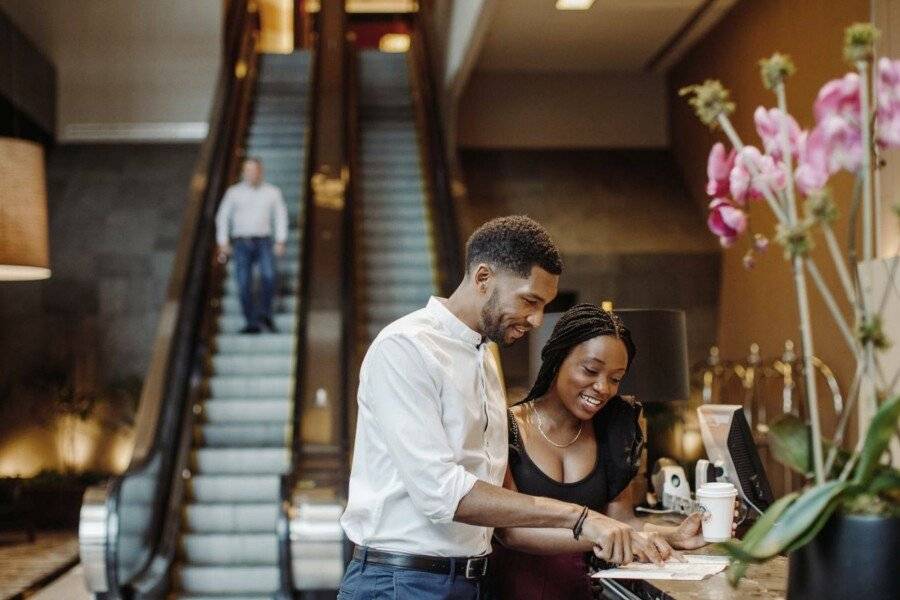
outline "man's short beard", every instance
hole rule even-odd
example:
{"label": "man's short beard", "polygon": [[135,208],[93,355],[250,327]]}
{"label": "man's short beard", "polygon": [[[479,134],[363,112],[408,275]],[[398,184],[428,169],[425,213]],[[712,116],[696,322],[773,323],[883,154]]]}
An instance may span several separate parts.
{"label": "man's short beard", "polygon": [[480,326],[482,333],[487,339],[496,343],[502,346],[508,346],[512,343],[506,341],[505,330],[502,324],[502,319],[499,309],[499,298],[496,288],[483,307],[480,316]]}

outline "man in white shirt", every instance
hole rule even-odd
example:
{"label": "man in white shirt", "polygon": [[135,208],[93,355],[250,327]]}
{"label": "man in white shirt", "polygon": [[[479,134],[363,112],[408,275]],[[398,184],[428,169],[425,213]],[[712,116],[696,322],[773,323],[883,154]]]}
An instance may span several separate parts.
{"label": "man in white shirt", "polygon": [[656,548],[649,548],[631,527],[585,508],[551,499],[528,496],[501,488],[507,464],[508,440],[505,393],[487,340],[508,346],[542,323],[544,307],[555,297],[562,263],[556,246],[540,224],[522,215],[494,219],[477,230],[467,242],[465,278],[449,299],[431,298],[427,306],[388,325],[374,340],[362,364],[358,397],[358,418],[347,508],[340,522],[355,547],[338,599],[371,600],[384,597],[421,600],[477,598],[480,579],[485,574],[493,527],[566,528],[591,540],[608,556],[631,556],[634,547],[659,560]]}
{"label": "man in white shirt", "polygon": [[[288,214],[281,190],[263,180],[263,166],[260,159],[251,157],[245,160],[242,167],[242,181],[229,187],[222,200],[216,216],[216,234],[220,260],[226,260],[233,252],[235,261],[235,274],[242,309],[246,324],[241,333],[255,334],[261,332],[260,325],[267,327],[272,333],[276,331],[272,318],[272,306],[276,285],[276,272],[275,257],[283,257],[288,233]],[[255,264],[259,267],[260,291],[259,306],[254,306],[252,273]]]}

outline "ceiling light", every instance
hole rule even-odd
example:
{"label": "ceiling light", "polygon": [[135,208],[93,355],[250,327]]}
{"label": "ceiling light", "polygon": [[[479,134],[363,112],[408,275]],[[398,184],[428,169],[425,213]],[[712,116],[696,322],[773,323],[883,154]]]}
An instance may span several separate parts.
{"label": "ceiling light", "polygon": [[556,0],[556,8],[559,10],[588,10],[593,4],[595,0]]}
{"label": "ceiling light", "polygon": [[379,50],[383,52],[398,53],[408,52],[410,45],[410,37],[408,34],[398,33],[389,33],[382,36],[379,41]]}

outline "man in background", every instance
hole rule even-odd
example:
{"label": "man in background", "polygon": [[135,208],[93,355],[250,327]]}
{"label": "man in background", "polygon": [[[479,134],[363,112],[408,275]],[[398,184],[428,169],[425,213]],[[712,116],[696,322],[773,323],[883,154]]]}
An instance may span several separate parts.
{"label": "man in background", "polygon": [[[275,258],[284,255],[288,229],[288,215],[282,192],[275,186],[263,180],[263,165],[259,159],[251,157],[245,160],[242,167],[242,180],[228,188],[222,200],[216,216],[216,231],[219,259],[225,262],[233,253],[235,264],[235,274],[242,310],[246,323],[240,333],[251,334],[260,333],[262,326],[272,332],[276,331],[272,318],[272,308],[277,280]],[[255,264],[258,268],[260,279],[260,295],[258,305],[254,303],[252,273]]]}

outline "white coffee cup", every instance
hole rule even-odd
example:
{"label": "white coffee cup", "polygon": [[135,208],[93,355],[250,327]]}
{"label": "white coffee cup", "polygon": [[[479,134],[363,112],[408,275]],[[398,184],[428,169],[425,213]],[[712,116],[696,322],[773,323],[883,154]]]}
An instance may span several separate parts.
{"label": "white coffee cup", "polygon": [[702,528],[703,537],[706,542],[720,542],[732,538],[732,527],[734,516],[734,503],[737,496],[737,491],[734,485],[728,482],[711,482],[702,485],[696,493],[696,502],[703,511]]}

